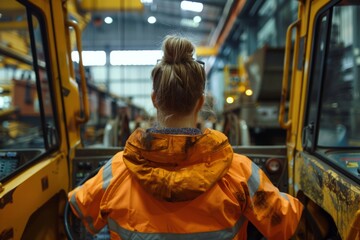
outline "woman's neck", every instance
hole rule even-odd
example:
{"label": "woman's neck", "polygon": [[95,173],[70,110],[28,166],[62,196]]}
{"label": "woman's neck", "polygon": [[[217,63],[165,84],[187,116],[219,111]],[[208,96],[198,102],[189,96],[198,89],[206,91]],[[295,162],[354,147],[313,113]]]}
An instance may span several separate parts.
{"label": "woman's neck", "polygon": [[195,115],[189,114],[191,115],[184,116],[172,115],[160,117],[158,114],[158,119],[159,121],[160,127],[173,128],[195,128],[196,126],[196,117],[193,116]]}

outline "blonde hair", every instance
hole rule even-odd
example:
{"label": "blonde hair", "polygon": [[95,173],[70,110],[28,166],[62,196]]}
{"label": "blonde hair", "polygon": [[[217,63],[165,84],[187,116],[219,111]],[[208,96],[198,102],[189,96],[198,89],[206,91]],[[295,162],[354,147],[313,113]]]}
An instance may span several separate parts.
{"label": "blonde hair", "polygon": [[162,60],[153,68],[151,75],[153,82],[153,89],[155,96],[154,102],[158,109],[166,115],[172,115],[181,114],[185,115],[190,113],[194,108],[197,101],[204,92],[205,84],[205,71],[203,66],[193,58],[195,47],[190,41],[185,38],[173,35],[167,35],[163,42],[162,49],[164,54]]}

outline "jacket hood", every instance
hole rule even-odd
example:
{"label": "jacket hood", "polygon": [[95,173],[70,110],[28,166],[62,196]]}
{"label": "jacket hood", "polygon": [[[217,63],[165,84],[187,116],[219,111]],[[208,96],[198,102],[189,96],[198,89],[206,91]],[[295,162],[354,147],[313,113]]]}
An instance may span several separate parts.
{"label": "jacket hood", "polygon": [[163,200],[171,202],[176,202],[192,200],[209,189],[220,179],[226,174],[231,164],[233,153],[232,148],[224,134],[215,130],[206,129],[204,133],[200,135],[179,135],[163,134],[147,132],[142,129],[137,129],[129,138],[126,144],[123,156],[124,162],[129,170],[142,186],[147,191],[157,198]]}

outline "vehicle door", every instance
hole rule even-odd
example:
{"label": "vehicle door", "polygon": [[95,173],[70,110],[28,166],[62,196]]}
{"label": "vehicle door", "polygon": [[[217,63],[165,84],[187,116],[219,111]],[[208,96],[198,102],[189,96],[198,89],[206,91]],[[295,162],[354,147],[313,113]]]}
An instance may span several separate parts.
{"label": "vehicle door", "polygon": [[[359,166],[360,154],[360,112],[359,108],[360,70],[360,31],[358,25],[360,18],[360,8],[359,1],[306,1],[304,8],[310,9],[300,16],[307,19],[307,30],[304,48],[304,57],[299,57],[303,74],[301,82],[302,86],[302,92],[298,102],[299,111],[297,128],[293,143],[296,147],[294,158],[293,185],[295,195],[302,196],[306,209],[307,227],[314,239],[334,238],[353,239],[358,235],[360,200],[360,170]],[[292,102],[290,106],[295,106]]]}
{"label": "vehicle door", "polygon": [[0,239],[57,239],[65,237],[62,222],[63,209],[67,198],[67,193],[70,187],[70,179],[69,160],[71,156],[69,149],[74,149],[80,142],[79,120],[80,110],[78,89],[75,80],[71,78],[66,33],[68,27],[65,23],[64,6],[63,1],[27,0],[29,1],[2,0],[0,4],[1,15],[0,30]]}

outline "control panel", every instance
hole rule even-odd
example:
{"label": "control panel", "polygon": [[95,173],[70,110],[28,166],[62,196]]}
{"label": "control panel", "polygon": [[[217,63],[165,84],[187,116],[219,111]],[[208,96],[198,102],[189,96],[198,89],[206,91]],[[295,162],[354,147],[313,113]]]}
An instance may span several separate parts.
{"label": "control panel", "polygon": [[[72,188],[74,188],[96,174],[100,168],[104,165],[118,152],[122,150],[121,148],[89,148],[85,149],[77,149],[75,155],[72,168],[73,168],[72,175]],[[78,218],[71,214],[72,227],[71,228],[74,239],[108,239],[109,236],[107,232],[104,234],[101,232],[95,236],[93,236],[87,232],[85,228]],[[107,236],[104,238],[101,236],[103,235]],[[106,229],[103,230],[106,231]]]}
{"label": "control panel", "polygon": [[276,156],[278,157],[262,155],[264,156],[259,155],[257,156],[248,156],[250,159],[262,169],[273,184],[277,187],[278,187],[281,192],[287,192],[288,185],[288,181],[287,176],[288,176],[287,167],[287,159],[284,157]]}
{"label": "control panel", "polygon": [[88,159],[76,159],[78,160],[73,162],[73,186],[75,186],[79,185],[81,181],[89,177],[89,175],[93,172],[97,170],[107,162],[111,158],[106,159],[90,158]]}
{"label": "control panel", "polygon": [[22,167],[23,166],[29,162],[33,161],[34,160],[44,152],[44,150],[36,149],[27,150],[21,149],[12,149],[11,151],[7,150],[0,150],[0,181],[3,182],[7,181],[10,177],[20,171]]}
{"label": "control panel", "polygon": [[13,172],[14,172],[17,167],[19,166],[20,162],[20,157],[18,153],[16,152],[11,152],[5,151],[7,152],[0,152],[0,179],[1,179],[7,176]]}
{"label": "control panel", "polygon": [[122,150],[121,148],[90,148],[92,149],[87,148],[87,149],[76,149],[76,155],[73,162],[73,176],[72,186],[73,188],[79,185],[80,182],[89,177],[89,175],[94,175],[100,167],[104,165],[108,161],[118,152]]}
{"label": "control panel", "polygon": [[268,146],[264,147],[250,146],[248,147],[238,146],[233,147],[235,153],[241,154],[246,156],[252,160],[258,167],[262,169],[273,184],[278,187],[281,192],[288,192],[288,170],[286,154],[286,150],[285,146]]}

